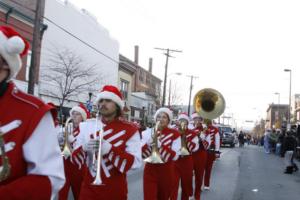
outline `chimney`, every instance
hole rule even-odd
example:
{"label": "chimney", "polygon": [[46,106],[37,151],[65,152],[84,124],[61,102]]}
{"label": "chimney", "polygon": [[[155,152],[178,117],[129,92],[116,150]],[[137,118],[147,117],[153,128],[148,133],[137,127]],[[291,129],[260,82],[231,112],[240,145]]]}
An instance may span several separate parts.
{"label": "chimney", "polygon": [[139,47],[140,46],[136,45],[134,47],[134,60],[135,64],[137,64],[138,66],[139,54]]}
{"label": "chimney", "polygon": [[152,69],[153,59],[151,58],[149,58],[149,67],[148,71],[152,74]]}

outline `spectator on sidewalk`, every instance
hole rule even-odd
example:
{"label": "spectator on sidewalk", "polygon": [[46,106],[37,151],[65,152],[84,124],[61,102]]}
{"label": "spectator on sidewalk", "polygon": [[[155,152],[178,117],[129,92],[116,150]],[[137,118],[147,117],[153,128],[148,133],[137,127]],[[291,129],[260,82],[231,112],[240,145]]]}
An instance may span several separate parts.
{"label": "spectator on sidewalk", "polygon": [[267,129],[265,133],[264,134],[264,143],[265,153],[268,153],[269,155],[270,151],[270,146],[269,139],[270,141],[269,137],[270,138],[271,129]]}
{"label": "spectator on sidewalk", "polygon": [[287,135],[284,139],[283,146],[283,154],[285,155],[285,159],[286,169],[284,173],[291,174],[295,171],[298,171],[298,167],[294,162],[293,160],[295,152],[296,152],[296,148],[297,144],[296,138],[292,135],[291,131],[289,131],[288,130]]}

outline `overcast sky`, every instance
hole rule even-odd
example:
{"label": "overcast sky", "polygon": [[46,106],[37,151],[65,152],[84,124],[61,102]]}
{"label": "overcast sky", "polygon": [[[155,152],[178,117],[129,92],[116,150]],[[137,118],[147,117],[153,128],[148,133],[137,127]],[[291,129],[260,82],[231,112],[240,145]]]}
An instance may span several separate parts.
{"label": "overcast sky", "polygon": [[[133,59],[133,53],[134,45],[140,45],[140,64],[147,69],[149,57],[153,57],[154,61],[153,73],[163,80],[165,58],[162,52],[152,49],[158,47],[182,50],[184,53],[174,53],[175,58],[171,58],[169,65],[169,73],[181,72],[187,75],[194,75],[200,77],[194,81],[193,95],[199,90],[205,87],[210,87],[218,90],[224,95],[227,105],[226,113],[233,113],[240,126],[250,126],[245,120],[256,120],[260,117],[265,118],[268,105],[273,102],[278,104],[278,97],[273,93],[280,92],[280,103],[288,104],[289,86],[289,73],[282,71],[286,68],[292,69],[292,94],[300,92],[299,68],[300,64],[300,0],[294,0],[169,0],[69,0],[80,8],[85,8],[97,17],[99,23],[109,30],[112,37],[119,41],[121,54]],[[186,76],[178,76],[173,75],[169,77],[180,84],[178,91],[183,95],[183,104],[188,104],[188,93],[190,81]]]}

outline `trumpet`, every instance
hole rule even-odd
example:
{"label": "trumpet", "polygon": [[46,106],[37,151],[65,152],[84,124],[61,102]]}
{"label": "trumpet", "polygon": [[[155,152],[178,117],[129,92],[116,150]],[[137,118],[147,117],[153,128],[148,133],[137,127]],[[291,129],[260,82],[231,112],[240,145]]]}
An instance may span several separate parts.
{"label": "trumpet", "polygon": [[11,166],[9,162],[8,156],[6,155],[5,148],[5,143],[3,138],[3,134],[1,130],[0,131],[0,149],[2,164],[2,166],[0,166],[0,182],[4,181],[5,180],[9,177],[11,169]]}
{"label": "trumpet", "polygon": [[187,124],[184,121],[180,122],[180,124],[179,131],[181,135],[181,147],[180,151],[181,155],[186,156],[186,155],[190,155],[189,150],[188,152],[186,137]]}
{"label": "trumpet", "polygon": [[[96,175],[94,180],[92,184],[93,185],[102,185],[101,172],[101,162],[102,158],[101,151],[102,144],[103,132],[103,126],[101,122],[100,124],[100,128],[99,141],[99,145],[97,153],[97,158],[96,160],[95,153],[97,152],[93,153],[93,160],[92,162],[93,166],[96,166]],[[97,136],[98,120],[98,116],[99,114],[97,112],[96,116],[95,133],[95,139]]]}
{"label": "trumpet", "polygon": [[164,163],[159,152],[158,145],[158,130],[162,129],[161,128],[160,125],[160,121],[158,121],[155,125],[155,126],[151,131],[151,135],[153,139],[153,141],[151,145],[152,149],[151,150],[151,155],[143,161],[150,163],[156,164],[157,163]]}
{"label": "trumpet", "polygon": [[68,139],[69,135],[71,135],[73,131],[73,128],[72,119],[70,116],[65,123],[64,136],[64,143],[61,149],[62,152],[61,153],[65,158],[69,158],[67,157],[71,156],[72,149],[70,144],[69,143]]}

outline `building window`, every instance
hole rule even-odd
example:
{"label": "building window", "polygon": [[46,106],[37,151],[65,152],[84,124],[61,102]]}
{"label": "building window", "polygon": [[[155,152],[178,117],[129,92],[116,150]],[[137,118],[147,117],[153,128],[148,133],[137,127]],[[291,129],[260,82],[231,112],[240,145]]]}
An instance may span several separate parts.
{"label": "building window", "polygon": [[129,82],[125,80],[121,79],[120,85],[120,89],[123,96],[125,100],[128,100],[128,94],[129,86]]}
{"label": "building window", "polygon": [[147,74],[146,79],[146,83],[149,87],[150,85],[150,75]]}
{"label": "building window", "polygon": [[27,57],[26,68],[25,80],[28,81],[29,81],[29,73],[31,62],[32,55],[32,51],[28,51]]}
{"label": "building window", "polygon": [[139,76],[139,80],[142,82],[144,82],[144,76],[143,71],[140,71]]}

